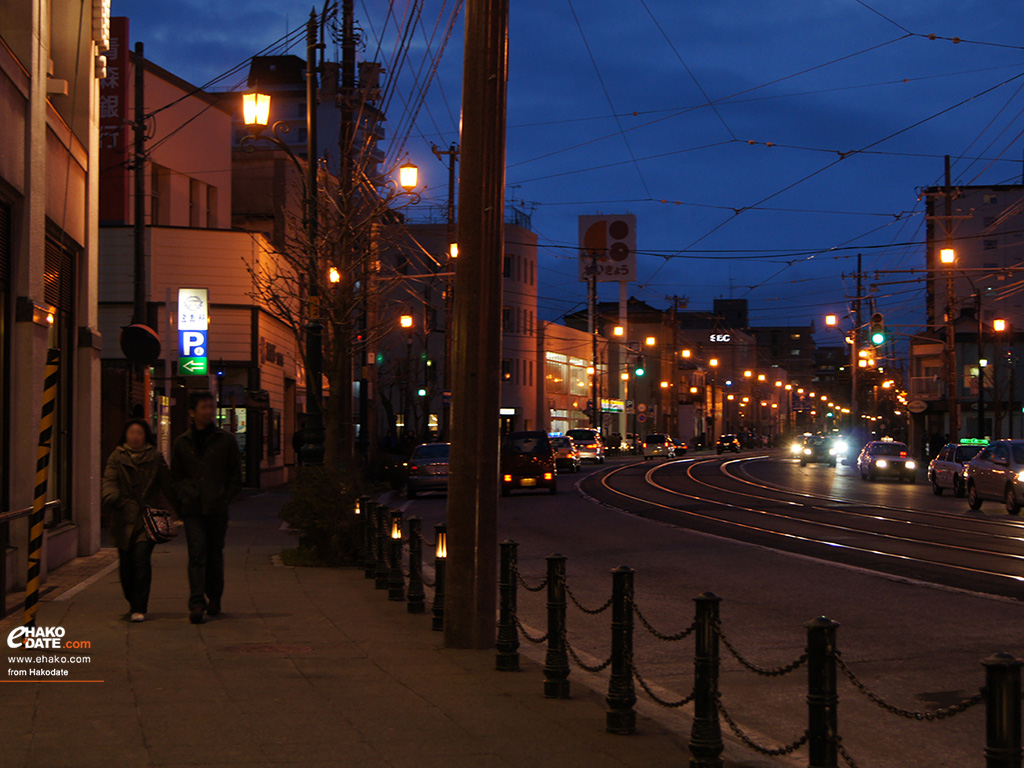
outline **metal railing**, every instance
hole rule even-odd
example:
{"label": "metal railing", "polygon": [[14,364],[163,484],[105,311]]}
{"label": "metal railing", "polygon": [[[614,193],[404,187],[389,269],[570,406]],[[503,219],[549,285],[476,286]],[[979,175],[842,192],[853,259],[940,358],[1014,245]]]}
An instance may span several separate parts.
{"label": "metal railing", "polygon": [[[32,512],[32,507],[17,510],[0,512],[0,618],[4,618],[8,614],[6,606],[9,587],[7,580],[7,551],[10,546],[10,523],[21,518],[28,518]],[[62,507],[61,501],[57,500],[44,504],[44,515],[46,519],[52,519],[51,515],[58,517]],[[25,543],[28,544],[28,535]]]}

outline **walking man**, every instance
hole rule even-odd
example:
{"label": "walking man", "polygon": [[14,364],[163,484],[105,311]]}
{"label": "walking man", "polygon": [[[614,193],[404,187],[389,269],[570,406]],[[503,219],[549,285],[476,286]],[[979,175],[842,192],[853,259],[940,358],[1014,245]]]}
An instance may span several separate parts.
{"label": "walking man", "polygon": [[192,391],[188,397],[188,411],[191,423],[187,431],[176,439],[173,446],[171,468],[173,484],[185,530],[188,548],[189,606],[191,624],[201,624],[205,613],[214,616],[220,613],[224,581],[224,561],[223,552],[228,524],[228,505],[241,488],[241,455],[234,435],[215,426],[216,405],[214,397],[210,391]]}

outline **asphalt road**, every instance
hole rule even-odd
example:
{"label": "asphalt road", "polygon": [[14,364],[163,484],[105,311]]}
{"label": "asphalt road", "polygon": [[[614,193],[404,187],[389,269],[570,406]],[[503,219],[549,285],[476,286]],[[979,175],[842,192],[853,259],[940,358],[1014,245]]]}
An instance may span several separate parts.
{"label": "asphalt road", "polygon": [[[1017,582],[1007,576],[1024,573],[1024,565],[1013,553],[1024,550],[1024,530],[996,506],[968,515],[965,500],[933,496],[926,484],[865,483],[849,468],[805,467],[754,453],[728,457],[696,457],[678,462],[619,460],[560,479],[560,494],[518,493],[499,501],[499,535],[519,541],[520,569],[528,583],[542,580],[546,555],[559,551],[568,557],[567,582],[584,607],[599,607],[610,595],[610,569],[623,564],[636,569],[636,604],[662,633],[677,632],[693,620],[693,597],[709,589],[722,597],[722,628],[737,649],[761,666],[785,665],[803,651],[808,620],[823,614],[840,622],[839,646],[849,667],[882,697],[912,711],[947,706],[977,691],[984,679],[980,660],[1000,650],[1024,657],[1024,604],[1014,599]],[[913,722],[885,713],[841,680],[840,731],[858,764],[889,768],[981,765],[985,726],[981,707],[942,722]],[[767,746],[788,743],[804,728],[806,672],[768,679],[749,674],[723,648],[722,701],[745,730]],[[638,670],[668,698],[680,698],[692,689],[692,639],[672,644],[658,640],[637,626],[635,658]],[[589,617],[569,605],[569,642],[596,662],[608,655],[608,614]],[[445,496],[436,494],[405,504],[406,514],[422,517],[426,538],[432,538],[431,524],[445,520]],[[803,751],[790,761],[758,757],[732,739],[725,750],[730,766],[807,765]],[[543,595],[519,590],[520,619],[542,634],[546,614]],[[690,707],[660,711],[665,722],[686,732]],[[575,686],[588,674],[574,667]]]}

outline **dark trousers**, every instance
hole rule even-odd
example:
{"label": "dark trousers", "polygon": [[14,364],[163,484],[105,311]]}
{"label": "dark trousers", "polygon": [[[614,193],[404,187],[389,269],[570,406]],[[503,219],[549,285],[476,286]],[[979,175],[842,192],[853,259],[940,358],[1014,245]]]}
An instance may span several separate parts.
{"label": "dark trousers", "polygon": [[189,608],[206,607],[207,600],[220,601],[224,586],[224,559],[223,552],[228,524],[228,515],[189,515],[183,517],[188,549],[188,573],[190,589]]}
{"label": "dark trousers", "polygon": [[119,549],[119,567],[121,584],[125,599],[130,603],[130,612],[146,614],[152,579],[151,556],[155,544],[147,539],[143,538],[133,544],[129,550]]}

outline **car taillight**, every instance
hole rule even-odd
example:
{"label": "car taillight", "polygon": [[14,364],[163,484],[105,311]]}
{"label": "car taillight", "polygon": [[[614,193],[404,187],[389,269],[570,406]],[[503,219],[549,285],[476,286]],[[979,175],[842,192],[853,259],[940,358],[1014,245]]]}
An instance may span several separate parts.
{"label": "car taillight", "polygon": [[416,472],[419,470],[418,466],[413,464],[409,466],[409,471],[412,472]]}
{"label": "car taillight", "polygon": [[596,449],[598,445],[594,444],[589,444],[585,446],[587,447],[586,448],[592,449]]}
{"label": "car taillight", "polygon": [[903,451],[899,453],[901,458],[906,458],[908,454],[904,451]]}
{"label": "car taillight", "polygon": [[553,473],[547,472],[548,473],[544,473],[544,480],[552,480],[554,476],[553,477]]}

